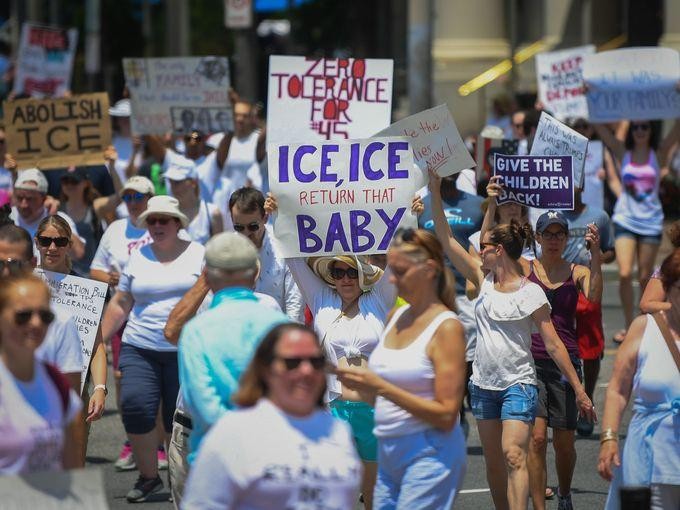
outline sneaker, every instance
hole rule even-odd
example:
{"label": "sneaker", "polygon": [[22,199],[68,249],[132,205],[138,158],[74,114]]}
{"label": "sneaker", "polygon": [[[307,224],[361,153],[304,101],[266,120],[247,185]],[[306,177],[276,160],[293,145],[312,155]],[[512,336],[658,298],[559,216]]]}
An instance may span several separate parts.
{"label": "sneaker", "polygon": [[131,446],[129,442],[125,442],[122,448],[118,458],[115,463],[114,466],[117,471],[128,471],[136,469],[136,463],[133,454]]}
{"label": "sneaker", "polygon": [[133,503],[146,501],[147,497],[160,491],[164,486],[160,477],[158,476],[152,479],[148,479],[144,478],[140,475],[137,480],[133,489],[128,492],[126,496],[127,501]]}
{"label": "sneaker", "polygon": [[577,434],[582,437],[589,437],[592,435],[594,428],[594,423],[589,421],[583,417],[579,417],[577,423]]}
{"label": "sneaker", "polygon": [[573,510],[573,507],[570,493],[565,496],[561,496],[558,491],[557,498],[558,496],[558,510]]}
{"label": "sneaker", "polygon": [[158,467],[159,470],[167,470],[168,468],[168,461],[166,452],[164,448],[165,447],[160,446],[157,451],[157,455]]}

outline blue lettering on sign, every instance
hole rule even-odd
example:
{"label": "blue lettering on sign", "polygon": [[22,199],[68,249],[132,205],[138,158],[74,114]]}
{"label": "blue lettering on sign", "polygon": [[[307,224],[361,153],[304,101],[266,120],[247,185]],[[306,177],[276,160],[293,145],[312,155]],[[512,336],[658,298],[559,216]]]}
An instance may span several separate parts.
{"label": "blue lettering on sign", "polygon": [[[351,232],[352,242],[352,253],[360,253],[369,249],[375,242],[375,237],[369,230],[365,228],[370,222],[371,217],[368,212],[359,210],[355,211],[350,211],[350,224],[352,228]],[[367,242],[362,245],[359,241],[362,237],[367,239]],[[360,219],[365,220],[360,223]]]}
{"label": "blue lettering on sign", "polygon": [[313,172],[307,174],[303,172],[300,166],[302,158],[307,154],[312,154],[316,152],[316,147],[312,146],[303,145],[297,149],[293,158],[293,171],[295,176],[298,181],[304,183],[308,183],[314,181],[317,175]]}
{"label": "blue lettering on sign", "polygon": [[380,142],[371,142],[366,148],[364,152],[363,161],[363,168],[364,174],[368,180],[378,180],[384,177],[384,172],[381,170],[374,171],[371,166],[370,159],[374,152],[382,150],[385,146],[385,144]]}
{"label": "blue lettering on sign", "polygon": [[349,246],[347,242],[346,235],[343,226],[342,219],[339,212],[335,212],[331,216],[325,244],[325,251],[332,251],[334,248],[335,242],[340,242],[341,245],[344,252],[349,252]]}
{"label": "blue lettering on sign", "polygon": [[[320,250],[322,246],[322,241],[316,234],[312,233],[316,226],[316,222],[313,217],[306,215],[297,215],[296,218],[300,252],[305,253],[314,253]],[[308,245],[308,240],[312,240],[312,245]]]}
{"label": "blue lettering on sign", "polygon": [[403,151],[407,152],[410,150],[408,142],[391,142],[388,146],[388,179],[408,179],[409,175],[409,169],[398,169],[397,166],[401,161],[401,157],[398,153],[398,151]]}

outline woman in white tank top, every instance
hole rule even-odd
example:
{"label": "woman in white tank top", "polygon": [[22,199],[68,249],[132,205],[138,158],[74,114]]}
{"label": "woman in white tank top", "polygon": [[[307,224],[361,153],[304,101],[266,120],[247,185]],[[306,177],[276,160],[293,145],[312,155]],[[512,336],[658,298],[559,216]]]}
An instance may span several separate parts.
{"label": "woman in white tank top", "polygon": [[[680,392],[680,362],[675,360],[672,351],[680,358],[680,251],[676,248],[663,262],[660,269],[660,278],[667,296],[665,302],[671,307],[654,315],[643,315],[636,318],[631,325],[624,341],[618,350],[612,376],[607,389],[602,428],[598,471],[605,480],[613,480],[606,505],[607,510],[620,508],[618,494],[621,485],[651,487],[651,509],[655,510],[680,508]],[[622,455],[617,441],[622,414],[632,396],[633,402],[633,416],[628,427],[625,445]],[[665,340],[663,329],[669,337],[670,343]]]}
{"label": "woman in white tank top", "polygon": [[336,369],[342,384],[358,392],[367,401],[375,404],[375,434],[378,439],[378,478],[374,494],[374,509],[451,508],[462,482],[466,463],[465,441],[458,420],[466,378],[464,329],[452,310],[455,305],[455,293],[452,273],[445,267],[442,249],[435,237],[427,231],[406,229],[397,232],[387,255],[391,281],[396,285],[400,296],[410,303],[394,312],[369,360],[369,368],[347,367]]}

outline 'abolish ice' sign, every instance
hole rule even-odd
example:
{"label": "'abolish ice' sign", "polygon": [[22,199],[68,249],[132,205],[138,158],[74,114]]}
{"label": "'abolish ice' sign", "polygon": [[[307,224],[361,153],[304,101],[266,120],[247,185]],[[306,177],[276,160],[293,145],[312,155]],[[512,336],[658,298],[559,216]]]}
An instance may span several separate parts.
{"label": "'abolish ice' sign", "polygon": [[514,202],[541,209],[553,209],[572,210],[574,206],[574,189],[572,156],[512,156],[496,154],[494,164],[494,175],[502,176],[503,193],[496,199],[499,205],[508,202]]}
{"label": "'abolish ice' sign", "polygon": [[417,221],[409,208],[420,179],[416,179],[412,151],[407,140],[402,137],[385,138],[308,144],[269,144],[268,157],[270,188],[278,202],[278,213],[275,223],[275,232],[284,257],[293,257],[347,253],[368,254],[385,252],[396,230],[400,227],[416,227]]}

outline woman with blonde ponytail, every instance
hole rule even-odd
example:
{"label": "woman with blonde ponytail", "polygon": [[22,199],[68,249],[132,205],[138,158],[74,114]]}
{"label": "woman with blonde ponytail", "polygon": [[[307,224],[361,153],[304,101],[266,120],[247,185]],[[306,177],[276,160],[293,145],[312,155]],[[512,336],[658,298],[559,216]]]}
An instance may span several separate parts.
{"label": "woman with blonde ponytail", "polygon": [[531,235],[531,230],[515,221],[508,224],[498,225],[485,233],[480,243],[481,264],[460,245],[452,235],[445,218],[439,188],[439,177],[431,172],[430,181],[435,232],[452,264],[470,281],[479,297],[475,306],[477,324],[477,341],[472,377],[469,384],[473,414],[476,419],[486,462],[487,476],[495,506],[499,509],[527,509],[529,486],[527,464],[528,445],[537,407],[537,377],[531,350],[531,331],[535,326],[543,339],[547,354],[551,357],[574,391],[579,412],[588,419],[594,419],[594,410],[563,343],[557,334],[550,317],[550,305],[543,289],[526,278],[519,260]]}
{"label": "woman with blonde ponytail", "polygon": [[375,405],[375,434],[378,439],[378,475],[374,496],[374,508],[451,508],[462,484],[466,460],[465,441],[459,420],[466,378],[465,349],[466,344],[463,327],[453,309],[455,305],[454,276],[444,264],[444,256],[441,246],[434,235],[424,230],[397,230],[387,255],[390,279],[407,304],[393,311],[376,347],[369,358],[368,367],[339,367],[336,371],[342,385],[356,391],[367,401]]}

